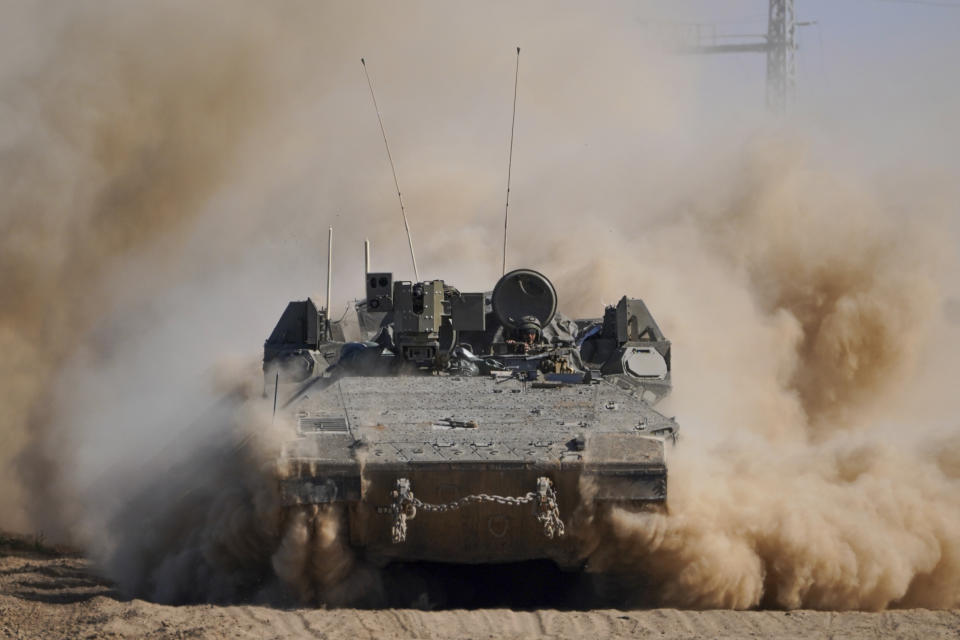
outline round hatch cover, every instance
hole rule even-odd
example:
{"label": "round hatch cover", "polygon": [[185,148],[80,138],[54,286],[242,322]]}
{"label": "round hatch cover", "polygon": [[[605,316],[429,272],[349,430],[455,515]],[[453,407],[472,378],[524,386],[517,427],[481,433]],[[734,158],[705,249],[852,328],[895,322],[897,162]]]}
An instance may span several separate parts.
{"label": "round hatch cover", "polygon": [[556,311],[557,295],[554,286],[542,273],[529,269],[517,269],[504,275],[495,286],[492,296],[493,310],[502,324],[510,328],[517,328],[524,316],[536,317],[541,327],[546,326],[552,319]]}

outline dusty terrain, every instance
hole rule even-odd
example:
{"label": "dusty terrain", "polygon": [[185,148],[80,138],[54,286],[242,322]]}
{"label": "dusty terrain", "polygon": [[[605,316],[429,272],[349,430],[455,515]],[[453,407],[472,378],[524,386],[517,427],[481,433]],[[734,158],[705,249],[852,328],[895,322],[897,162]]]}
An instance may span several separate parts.
{"label": "dusty terrain", "polygon": [[766,637],[775,638],[954,638],[960,636],[960,611],[901,610],[878,613],[795,611],[685,611],[672,609],[560,611],[552,610],[518,611],[502,609],[427,611],[404,609],[372,610],[340,609],[281,609],[257,605],[231,606],[200,605],[171,607],[124,597],[94,571],[89,562],[77,554],[33,548],[28,543],[0,546],[0,638],[267,638],[292,637],[342,638],[607,638],[611,637],[722,638]]}

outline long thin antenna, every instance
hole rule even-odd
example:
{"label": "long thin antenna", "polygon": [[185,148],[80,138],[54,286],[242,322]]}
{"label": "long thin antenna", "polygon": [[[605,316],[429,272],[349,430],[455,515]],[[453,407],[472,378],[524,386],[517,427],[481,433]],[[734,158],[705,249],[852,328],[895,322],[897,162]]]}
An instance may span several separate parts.
{"label": "long thin antenna", "polygon": [[506,259],[508,216],[511,179],[512,165],[512,157],[516,112],[517,94],[519,67],[520,47],[517,47],[517,53],[515,75],[515,82],[513,104],[509,153],[506,199],[504,222],[503,254],[502,271],[502,275],[505,275]]}
{"label": "long thin antenna", "polygon": [[325,336],[329,336],[330,324],[331,295],[332,283],[332,258],[333,236],[333,227],[331,225],[328,231],[328,245],[327,268],[326,299],[325,297],[326,307],[326,318],[324,330]]}
{"label": "long thin antenna", "polygon": [[412,238],[399,186],[394,164],[388,143],[380,111],[375,96],[370,77],[365,64],[365,58],[360,58],[362,63],[378,119],[379,124],[385,145],[389,163],[392,171],[407,237],[415,276],[417,281],[420,280],[412,242]]}

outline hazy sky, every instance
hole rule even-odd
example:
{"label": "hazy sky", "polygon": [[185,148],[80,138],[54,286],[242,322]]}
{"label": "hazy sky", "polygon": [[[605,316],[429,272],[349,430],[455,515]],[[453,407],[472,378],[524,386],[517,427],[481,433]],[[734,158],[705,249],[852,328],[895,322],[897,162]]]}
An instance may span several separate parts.
{"label": "hazy sky", "polygon": [[[902,140],[905,152],[935,153],[952,162],[959,138],[955,115],[960,107],[955,79],[960,52],[957,35],[960,24],[960,2],[955,7],[909,2],[887,2],[880,0],[796,0],[797,21],[817,23],[798,28],[797,97],[792,117],[831,129],[847,129],[851,137],[865,143],[881,127]],[[762,34],[766,31],[767,3],[761,0],[730,0],[715,2],[688,0],[674,3],[654,1],[636,3],[625,13],[634,13],[641,24],[653,12],[649,33],[668,34],[679,30],[670,23],[702,23],[721,35]],[[765,56],[751,53],[706,56],[700,69],[699,95],[702,105],[753,117],[764,108]],[[731,94],[731,85],[740,89]]]}

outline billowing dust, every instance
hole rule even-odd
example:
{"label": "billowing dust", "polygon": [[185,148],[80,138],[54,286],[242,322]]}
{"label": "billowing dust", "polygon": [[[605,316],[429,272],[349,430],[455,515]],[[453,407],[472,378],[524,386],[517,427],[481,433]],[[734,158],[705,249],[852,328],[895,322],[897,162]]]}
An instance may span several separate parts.
{"label": "billowing dust", "polygon": [[[767,142],[754,147],[729,177],[736,181],[732,199],[715,209],[693,210],[685,224],[694,225],[703,253],[687,255],[705,271],[722,271],[750,294],[753,342],[741,340],[724,318],[740,320],[729,285],[704,278],[706,286],[720,286],[728,301],[710,307],[698,333],[706,340],[729,342],[741,351],[716,360],[702,359],[678,340],[675,411],[699,402],[707,413],[696,418],[708,431],[684,439],[669,461],[669,515],[611,510],[605,539],[610,540],[591,560],[592,568],[640,573],[648,581],[632,602],[703,608],[750,607],[880,609],[892,606],[953,607],[960,596],[960,497],[955,460],[960,442],[932,424],[889,401],[911,387],[919,354],[925,353],[940,321],[935,272],[944,247],[841,177],[813,167],[794,143]],[[733,406],[709,393],[698,399],[684,385],[684,366],[702,366],[714,385],[735,397]],[[956,360],[928,358],[928,378],[950,377]]]}
{"label": "billowing dust", "polygon": [[[26,52],[2,70],[3,137],[0,152],[0,433],[4,438],[0,525],[81,543],[125,593],[167,603],[257,601],[347,605],[388,603],[392,582],[348,550],[343,512],[319,507],[285,512],[279,505],[273,461],[287,432],[281,420],[275,426],[257,383],[256,347],[287,300],[314,292],[290,289],[286,270],[320,262],[274,262],[277,254],[320,253],[316,239],[329,222],[356,246],[368,234],[384,241],[400,232],[398,216],[351,215],[374,202],[351,176],[345,189],[317,172],[335,163],[381,167],[374,120],[361,150],[338,148],[337,128],[365,106],[362,81],[345,101],[335,90],[322,95],[330,149],[283,143],[263,154],[264,132],[283,132],[277,122],[310,122],[279,95],[301,91],[306,66],[289,69],[297,47],[278,44],[278,34],[310,40],[292,21],[228,5],[135,12],[107,4],[52,16],[42,7],[10,9],[30,30],[18,37],[58,43]],[[960,440],[948,434],[956,399],[944,391],[959,362],[938,315],[943,285],[954,259],[947,229],[939,226],[951,187],[930,179],[915,199],[885,198],[891,186],[834,158],[830,143],[807,143],[802,132],[739,132],[751,141],[687,159],[682,177],[647,150],[612,153],[531,146],[520,119],[514,206],[522,213],[512,233],[510,263],[540,268],[557,282],[565,312],[593,316],[625,293],[645,298],[674,345],[674,393],[662,409],[677,415],[684,436],[669,458],[669,513],[603,512],[581,536],[604,542],[587,562],[590,569],[638,577],[621,597],[630,605],[876,609],[898,606],[960,606]],[[465,159],[462,172],[428,163],[416,180],[410,220],[437,227],[419,234],[431,275],[490,287],[498,265],[496,226],[481,224],[491,213],[463,200],[487,170]],[[229,343],[229,354],[198,352],[229,372],[188,395],[165,356],[190,349],[198,318],[217,314],[228,320],[205,335],[205,347]],[[567,76],[545,66],[521,111],[582,122],[592,100],[543,89]],[[670,93],[651,102],[646,91],[626,89],[651,123],[626,120],[646,146],[681,133],[685,122],[669,122]],[[302,7],[302,19],[348,49],[341,22],[370,21],[358,37],[368,44],[392,32],[391,19],[341,11],[331,19]],[[601,132],[571,124],[568,134],[620,146],[623,110]],[[478,73],[489,65],[482,47],[430,70]],[[630,36],[617,33],[601,54],[633,54]],[[564,9],[555,20],[560,34],[582,20],[576,9]],[[399,156],[420,157],[432,149],[400,137]],[[609,88],[587,62],[566,60],[600,89]],[[616,182],[616,176],[642,169],[649,173],[647,186]],[[663,76],[652,66],[635,72],[667,92]],[[339,62],[321,37],[312,54]],[[403,90],[387,84],[383,101],[398,103]],[[313,218],[290,212],[304,206],[324,211]],[[538,25],[544,15],[531,11],[519,24]],[[403,242],[382,252],[402,260]],[[137,340],[148,340],[149,359],[136,349]],[[588,172],[604,190],[577,180]]]}
{"label": "billowing dust", "polygon": [[[118,294],[109,279],[147,250],[175,252],[185,230],[229,176],[246,138],[238,133],[256,123],[263,113],[263,89],[257,69],[257,39],[239,28],[227,36],[209,39],[203,28],[187,27],[180,31],[183,49],[144,35],[151,29],[170,28],[173,16],[163,14],[104,21],[99,10],[66,15],[65,25],[44,14],[51,8],[12,6],[7,36],[22,47],[34,37],[59,42],[30,60],[30,66],[5,71],[0,92],[5,113],[0,178],[4,196],[0,205],[0,338],[0,423],[4,437],[2,499],[5,526],[42,528],[53,536],[65,525],[46,516],[72,507],[59,486],[60,452],[49,449],[58,424],[70,419],[49,402],[56,375],[70,357],[85,349],[109,353],[112,345],[97,343],[91,333],[108,316]],[[17,33],[26,24],[46,28]]]}

